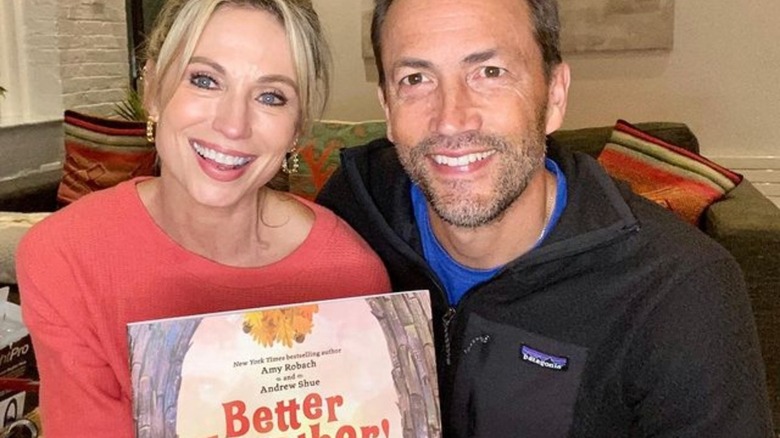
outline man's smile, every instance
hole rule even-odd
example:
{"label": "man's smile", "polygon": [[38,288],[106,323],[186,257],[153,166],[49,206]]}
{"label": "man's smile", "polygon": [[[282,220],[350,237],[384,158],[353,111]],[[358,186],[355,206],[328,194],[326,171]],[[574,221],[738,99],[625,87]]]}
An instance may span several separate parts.
{"label": "man's smile", "polygon": [[457,156],[451,156],[440,154],[434,154],[430,155],[431,159],[438,164],[450,167],[460,167],[469,165],[478,161],[481,161],[491,156],[496,153],[496,150],[489,150],[489,151],[473,153]]}

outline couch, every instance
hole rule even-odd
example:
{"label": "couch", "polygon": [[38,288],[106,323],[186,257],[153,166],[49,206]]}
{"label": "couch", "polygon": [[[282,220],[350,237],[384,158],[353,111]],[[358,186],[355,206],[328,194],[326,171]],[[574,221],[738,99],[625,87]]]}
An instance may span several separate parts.
{"label": "couch", "polygon": [[[700,222],[700,228],[732,253],[744,272],[760,338],[776,425],[780,429],[780,210],[748,181],[744,180],[732,190],[705,210]],[[341,147],[364,143],[384,134],[383,122],[344,123],[340,122],[317,122],[310,137],[301,141],[301,173],[288,178],[288,190],[312,198],[338,164],[337,150]],[[53,211],[57,207],[56,194],[60,175],[56,172],[0,183],[0,211],[30,212],[39,211]],[[575,149],[597,156],[609,139],[612,126],[570,130],[562,130],[553,134],[554,139]],[[641,123],[637,127],[656,136],[693,152],[699,153],[699,145],[696,137],[686,125],[681,123]]]}

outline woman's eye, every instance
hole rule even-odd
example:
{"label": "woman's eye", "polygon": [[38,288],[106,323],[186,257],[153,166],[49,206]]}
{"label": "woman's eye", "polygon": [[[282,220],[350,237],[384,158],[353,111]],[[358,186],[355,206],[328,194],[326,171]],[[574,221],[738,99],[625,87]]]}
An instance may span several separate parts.
{"label": "woman's eye", "polygon": [[258,99],[262,104],[272,106],[281,106],[287,103],[287,99],[282,95],[278,93],[271,92],[267,92],[261,94]]}
{"label": "woman's eye", "polygon": [[190,76],[190,83],[195,86],[199,88],[206,89],[211,89],[216,87],[216,81],[209,76],[201,73],[197,73]]}
{"label": "woman's eye", "polygon": [[401,79],[401,84],[406,85],[410,85],[412,86],[417,85],[423,82],[424,80],[424,76],[420,73],[413,73],[415,74],[408,75]]}

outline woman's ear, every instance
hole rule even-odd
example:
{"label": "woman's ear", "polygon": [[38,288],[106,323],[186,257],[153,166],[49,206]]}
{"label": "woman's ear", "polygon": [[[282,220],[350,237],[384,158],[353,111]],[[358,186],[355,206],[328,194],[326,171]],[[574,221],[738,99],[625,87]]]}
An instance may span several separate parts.
{"label": "woman's ear", "polygon": [[143,98],[143,106],[151,120],[157,121],[159,117],[159,110],[156,97],[157,97],[159,86],[155,73],[156,63],[152,60],[150,60],[145,63],[142,76]]}
{"label": "woman's ear", "polygon": [[549,134],[557,130],[562,126],[566,110],[570,80],[570,69],[567,64],[562,63],[554,67],[549,83],[548,94],[548,101],[546,118],[545,133]]}

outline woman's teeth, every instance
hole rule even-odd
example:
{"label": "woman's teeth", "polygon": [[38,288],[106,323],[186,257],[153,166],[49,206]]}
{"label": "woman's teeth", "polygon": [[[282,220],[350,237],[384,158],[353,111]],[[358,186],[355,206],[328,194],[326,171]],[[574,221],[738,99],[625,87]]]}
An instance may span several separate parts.
{"label": "woman's teeth", "polygon": [[193,143],[194,150],[202,157],[215,162],[220,165],[234,167],[240,167],[252,161],[252,159],[247,157],[241,157],[225,154],[202,146],[197,143]]}

